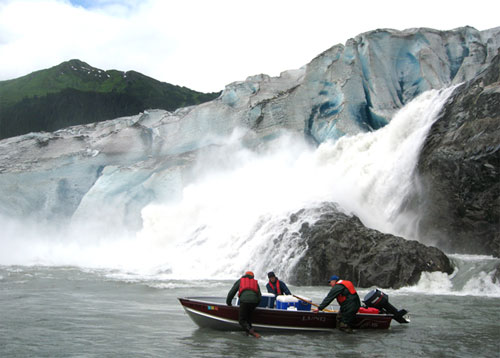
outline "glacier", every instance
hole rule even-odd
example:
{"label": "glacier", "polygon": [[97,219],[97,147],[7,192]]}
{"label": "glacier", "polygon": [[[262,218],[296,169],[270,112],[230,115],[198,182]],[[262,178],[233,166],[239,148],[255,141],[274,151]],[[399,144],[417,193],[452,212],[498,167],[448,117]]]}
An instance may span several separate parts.
{"label": "glacier", "polygon": [[283,72],[277,78],[261,74],[227,85],[220,97],[208,103],[179,109],[174,112],[151,109],[137,115],[93,124],[70,127],[51,133],[32,133],[0,141],[0,219],[9,235],[16,235],[28,226],[34,231],[67,230],[93,236],[120,235],[140,231],[143,226],[143,212],[152,204],[176,202],[186,195],[186,189],[203,175],[237,165],[237,159],[251,160],[255,153],[266,153],[276,145],[285,146],[297,157],[321,144],[377,130],[390,123],[396,112],[426,91],[452,86],[471,79],[487,66],[500,46],[500,27],[484,31],[464,27],[448,31],[420,28],[401,31],[381,29],[361,34],[323,52],[302,68]]}

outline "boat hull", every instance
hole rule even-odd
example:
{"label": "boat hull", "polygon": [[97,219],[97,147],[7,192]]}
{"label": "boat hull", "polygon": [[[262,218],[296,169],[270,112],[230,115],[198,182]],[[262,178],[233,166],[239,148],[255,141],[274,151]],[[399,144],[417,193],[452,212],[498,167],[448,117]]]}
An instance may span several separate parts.
{"label": "boat hull", "polygon": [[[330,331],[336,329],[337,319],[337,312],[331,312],[292,311],[258,307],[254,312],[252,319],[252,325],[257,329],[261,331]],[[239,306],[228,306],[224,303],[220,302],[222,298],[196,297],[178,298],[181,304],[188,315],[199,327],[209,328],[219,330],[241,330],[238,320],[239,310]],[[356,319],[354,328],[359,329],[369,328],[374,329],[385,329],[389,328],[393,315],[385,314],[364,314],[358,313]]]}

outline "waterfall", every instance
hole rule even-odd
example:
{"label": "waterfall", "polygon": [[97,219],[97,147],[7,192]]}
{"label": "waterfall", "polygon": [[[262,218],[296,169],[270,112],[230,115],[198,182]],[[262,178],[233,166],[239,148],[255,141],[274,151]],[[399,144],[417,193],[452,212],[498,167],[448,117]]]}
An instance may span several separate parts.
{"label": "waterfall", "polygon": [[295,134],[282,135],[264,148],[250,149],[232,137],[226,145],[221,144],[218,149],[203,153],[194,167],[196,179],[183,189],[179,198],[173,201],[148,205],[142,209],[142,227],[138,232],[127,235],[98,236],[82,227],[77,231],[49,237],[35,231],[19,235],[19,228],[12,229],[0,243],[0,265],[34,265],[72,266],[110,270],[175,279],[207,278],[218,279],[234,278],[249,268],[262,278],[269,269],[277,269],[286,276],[300,257],[305,248],[298,232],[304,220],[313,223],[316,219],[315,214],[297,221],[290,220],[290,215],[302,209],[313,207],[321,202],[335,202],[344,213],[357,215],[365,225],[383,232],[406,235],[399,229],[415,219],[401,215],[400,208],[406,197],[412,194],[414,170],[422,145],[427,133],[453,88],[425,92],[399,111],[387,126],[376,131],[342,138],[334,142],[326,142],[315,148]]}
{"label": "waterfall", "polygon": [[[387,126],[375,132],[365,133],[321,144],[318,148],[311,148],[297,138],[287,136],[264,153],[249,152],[244,149],[234,152],[233,166],[222,171],[210,173],[184,189],[182,200],[166,205],[151,205],[143,209],[143,228],[137,237],[165,251],[163,270],[177,277],[199,277],[201,271],[205,277],[220,278],[233,277],[250,268],[262,277],[267,270],[279,267],[281,272],[287,272],[295,264],[304,248],[297,232],[303,222],[290,222],[289,216],[296,211],[324,201],[336,202],[344,212],[357,215],[366,226],[388,233],[401,234],[397,229],[412,218],[400,217],[400,208],[406,197],[413,192],[412,180],[418,156],[427,133],[453,88],[438,91],[434,90],[425,92],[399,111]],[[306,221],[312,222],[316,219],[310,216]]]}

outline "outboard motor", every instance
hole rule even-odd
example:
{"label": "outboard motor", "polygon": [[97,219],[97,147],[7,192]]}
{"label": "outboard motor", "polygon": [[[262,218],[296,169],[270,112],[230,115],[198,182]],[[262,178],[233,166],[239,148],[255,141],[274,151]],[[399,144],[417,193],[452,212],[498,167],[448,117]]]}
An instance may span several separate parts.
{"label": "outboard motor", "polygon": [[373,307],[378,309],[386,313],[393,315],[395,320],[400,323],[409,323],[408,319],[404,317],[408,312],[408,311],[404,309],[398,310],[388,302],[388,295],[384,293],[377,289],[374,289],[368,293],[365,297],[363,301],[367,307]]}

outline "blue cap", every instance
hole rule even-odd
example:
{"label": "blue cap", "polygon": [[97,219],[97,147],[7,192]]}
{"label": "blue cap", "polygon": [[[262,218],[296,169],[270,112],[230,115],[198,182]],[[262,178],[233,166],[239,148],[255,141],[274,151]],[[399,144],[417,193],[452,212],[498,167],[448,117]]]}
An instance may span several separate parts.
{"label": "blue cap", "polygon": [[332,275],[329,280],[328,282],[332,281],[336,281],[340,279],[339,278],[337,275]]}

